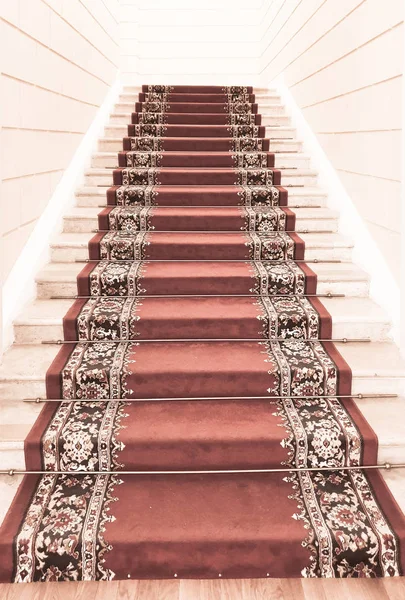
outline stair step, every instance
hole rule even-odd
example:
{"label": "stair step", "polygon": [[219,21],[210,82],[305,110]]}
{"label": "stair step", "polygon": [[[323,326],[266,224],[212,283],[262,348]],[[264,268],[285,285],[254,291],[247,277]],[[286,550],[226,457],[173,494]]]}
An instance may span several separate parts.
{"label": "stair step", "polygon": [[[295,489],[280,474],[264,475],[247,475],[211,476],[186,475],[174,479],[170,476],[133,478],[125,475],[121,477],[123,485],[119,489],[121,502],[116,509],[118,525],[113,519],[108,519],[103,530],[115,551],[107,554],[106,564],[118,579],[146,579],[159,578],[170,579],[177,578],[288,577],[298,577],[307,563],[307,549],[297,552],[301,545],[304,528],[300,521],[289,528],[289,535],[285,536],[285,523],[289,515],[296,513],[297,501],[289,491]],[[4,553],[11,542],[9,534],[2,542],[1,552]],[[135,530],[137,535],[127,536]],[[253,549],[246,552],[246,545]],[[158,533],[155,524],[159,522]],[[142,555],[142,561],[135,560]]]}
{"label": "stair step", "polygon": [[[188,448],[191,457],[198,456],[198,449],[208,430],[212,430],[214,423],[208,417],[212,404],[203,401],[166,404],[147,403],[136,406],[139,430],[133,454],[136,462],[145,454],[144,444],[147,443],[147,457],[149,461],[159,454],[162,442],[162,435],[167,436],[167,425],[162,419],[162,412],[168,421],[176,422],[176,436],[181,447]],[[239,455],[238,439],[234,432],[243,431],[244,443],[256,448],[256,457],[261,461],[256,465],[243,463],[243,458],[239,458],[239,468],[260,468],[269,464],[268,456],[272,453],[271,436],[266,430],[266,408],[268,411],[268,401],[233,402],[229,401],[216,406],[215,421],[215,428],[221,427],[222,436],[220,441],[214,434],[210,440],[212,453],[219,450],[216,446],[218,442],[226,445],[226,455],[231,457],[233,452]],[[379,401],[374,398],[354,401],[378,437],[378,463],[401,463],[405,452],[405,423],[397,417],[405,410],[405,397],[397,397]],[[0,408],[0,461],[4,469],[25,469],[24,441],[37,415],[38,410],[36,405],[11,400]],[[152,470],[173,467],[173,458],[167,450],[167,465],[149,463],[147,467]],[[135,469],[147,466],[137,462],[127,467]],[[148,436],[149,424],[155,420],[156,426]],[[21,422],[21,407],[28,422]],[[194,423],[194,428],[189,427],[190,422]],[[176,417],[170,419],[172,411]],[[219,467],[213,463],[210,468]],[[275,450],[279,444],[277,439]]]}
{"label": "stair step", "polygon": [[[253,86],[253,93],[258,94],[278,94],[277,88],[273,87],[267,87]],[[140,93],[143,89],[143,85],[136,85],[128,84],[124,83],[122,89],[123,93],[136,93],[134,92]]]}
{"label": "stair step", "polygon": [[269,134],[269,127],[274,127],[278,126],[281,128],[286,128],[291,126],[291,117],[287,115],[279,115],[275,116],[266,113],[260,112],[260,106],[259,109],[259,114],[261,114],[261,124],[266,126],[266,135],[271,138],[271,134]]}
{"label": "stair step", "polygon": [[[311,265],[311,269],[318,275],[318,284],[317,289],[319,294],[345,294],[349,296],[366,296],[369,288],[369,280],[366,273],[351,263],[320,263]],[[77,293],[77,284],[76,277],[83,269],[84,265],[80,263],[58,263],[54,262],[47,265],[37,276],[37,289],[39,298],[59,297],[68,295],[74,297]],[[206,262],[205,267],[210,272],[211,264]],[[182,281],[188,285],[189,280],[185,277]],[[175,268],[182,263],[171,263]]]}
{"label": "stair step", "polygon": [[[286,168],[281,171],[281,183],[283,187],[296,186],[312,186],[316,185],[317,179],[317,171],[310,169],[294,169]],[[112,174],[112,169],[100,168],[96,169],[90,169],[85,172],[85,186],[103,186],[107,188],[113,185]],[[177,185],[173,183],[170,185]]]}
{"label": "stair step", "polygon": [[[276,101],[271,101],[266,105],[260,106],[257,114],[261,115],[263,125],[264,124],[263,119],[269,119],[268,124],[282,124],[286,125],[290,123],[290,116],[283,114],[285,110],[276,112],[275,109],[280,107],[283,108],[283,105]],[[136,110],[137,102],[119,102],[114,107],[113,111],[110,116],[111,120],[126,117],[125,125],[130,121],[132,113],[141,112]],[[198,111],[190,110],[190,114],[198,115],[200,118],[204,116]],[[174,117],[168,113],[167,116],[169,121]],[[212,115],[215,111],[213,111],[206,114]],[[224,118],[227,118],[227,115],[223,115]],[[220,113],[224,113],[222,109]]]}
{"label": "stair step", "polygon": [[[369,338],[375,341],[384,341],[388,340],[391,325],[387,316],[380,307],[368,298],[322,298],[321,302],[332,316],[332,338]],[[63,333],[62,320],[72,305],[72,300],[54,299],[38,299],[28,306],[20,317],[14,322],[15,343],[20,344],[38,343],[44,340],[52,340],[63,339]],[[183,336],[182,324],[185,316],[179,312],[171,316],[177,329],[179,337],[190,337],[188,329]],[[164,306],[168,299],[162,298],[144,299],[143,303],[152,303],[158,307],[157,314],[160,315],[160,307]],[[225,307],[231,307],[238,311],[240,299],[236,298],[225,298],[221,300]],[[190,316],[190,322],[197,318],[202,319],[196,308],[196,314]],[[234,314],[227,308],[227,320]],[[171,303],[180,303],[180,299],[171,299]],[[210,323],[210,316],[205,315],[206,320]],[[210,298],[203,301],[209,305]]]}
{"label": "stair step", "polygon": [[[288,205],[293,211],[295,207],[306,207],[310,208],[316,206],[325,206],[327,195],[323,189],[316,187],[306,186],[304,187],[296,187],[288,188]],[[103,207],[107,204],[105,187],[89,186],[84,186],[76,191],[77,204],[80,207]]]}
{"label": "stair step", "polygon": [[[277,93],[268,91],[262,92],[255,92],[255,102],[277,102],[281,100],[280,96]],[[119,103],[124,102],[137,102],[139,99],[139,93],[141,93],[141,90],[137,90],[131,91],[124,90],[119,96]]]}
{"label": "stair step", "polygon": [[[279,114],[274,110],[273,110],[261,115],[261,124],[267,127],[275,127],[286,128],[291,126],[291,118],[287,115]],[[140,121],[131,119],[134,109],[130,112],[121,111],[111,114],[108,124],[105,128],[109,129],[115,126],[126,127],[131,123],[137,123]],[[172,124],[179,123],[187,123],[194,124],[196,119],[181,117],[175,117],[173,112],[171,117],[168,118],[167,122]],[[213,123],[212,119],[202,117],[199,115],[198,123]],[[227,123],[226,117],[223,116],[222,122]]]}
{"label": "stair step", "polygon": [[[212,102],[205,102],[200,98],[194,98],[190,101],[183,100],[179,96],[174,100],[168,100],[166,108],[165,114],[193,113],[210,114],[223,114],[229,112],[229,114],[236,114],[232,108],[234,105],[230,104],[229,111],[225,110],[224,103],[218,101],[218,97],[211,97]],[[285,113],[285,106],[279,102],[271,102],[271,98],[260,105],[261,114],[277,115]],[[258,106],[256,102],[247,101],[243,104],[249,110],[245,111],[254,114],[260,114],[257,110]],[[145,101],[142,100],[135,102],[133,112],[141,113],[145,111],[146,105]],[[153,113],[162,111],[160,109],[156,110],[148,111]]]}
{"label": "stair step", "polygon": [[[201,230],[199,218],[207,214],[211,219],[212,226],[215,226],[215,222],[217,218],[224,220],[236,211],[240,213],[242,209],[231,207],[217,207],[209,209],[205,208],[199,209],[196,207],[161,207],[152,209],[149,214],[170,217],[170,226],[163,229],[177,229],[174,226],[176,217],[182,217],[184,220],[184,215],[189,216],[187,230]],[[297,208],[293,211],[296,217],[296,230],[308,229],[308,231],[316,231],[320,230],[337,231],[338,223],[338,212],[325,208],[307,208]],[[99,227],[98,215],[100,212],[100,207],[77,207],[64,217],[64,224],[63,231],[66,233],[90,233]],[[156,232],[163,228],[154,223],[152,218],[151,224]],[[238,230],[242,227],[239,222],[235,229]],[[233,225],[228,228],[233,230]],[[178,227],[179,231],[183,228]]]}
{"label": "stair step", "polygon": [[[242,169],[233,167],[225,168],[210,167],[205,168],[191,167],[163,167],[149,170],[141,167],[120,167],[113,170],[113,185],[149,185],[197,187],[202,186],[260,186],[281,186],[281,175],[283,174],[283,184],[287,185],[289,180],[295,177],[307,178],[316,176],[316,172],[309,169],[274,169],[266,166],[255,169]],[[94,172],[99,171],[94,168]]]}
{"label": "stair step", "polygon": [[[294,168],[310,168],[310,156],[300,153],[291,151],[287,153],[275,153],[275,160],[274,164],[275,168],[281,168],[285,167]],[[92,155],[91,167],[96,168],[118,168],[118,154],[115,152],[98,152]],[[175,166],[184,166],[187,157],[190,157],[190,153],[162,152],[161,166],[166,166],[169,156],[172,162],[177,159]],[[204,159],[203,153],[191,153],[191,159],[195,155],[195,160],[200,159],[201,163]],[[232,159],[230,153],[215,153],[229,159],[230,164]],[[204,153],[206,156],[211,158],[214,153]],[[203,167],[206,165],[202,164],[199,166]]]}
{"label": "stair step", "polygon": [[[270,139],[270,151],[274,153],[281,152],[300,152],[302,148],[302,143],[296,139],[295,132],[291,132],[291,138],[280,136],[277,128],[274,128],[274,139]],[[123,139],[128,136],[127,128],[122,128],[122,131],[113,131],[114,136],[101,138],[98,144],[98,150],[101,152],[118,152],[123,150]]]}
{"label": "stair step", "polygon": [[[244,252],[244,235],[237,233],[229,233],[221,234],[213,232],[207,233],[185,233],[179,232],[167,233],[153,232],[147,235],[150,243],[145,252],[150,252],[153,244],[162,248],[168,260],[175,259],[183,260],[178,254],[183,255],[182,247],[187,252],[190,259],[202,260],[203,256],[195,255],[199,251],[204,253],[208,240],[215,255],[211,256],[212,260],[232,259],[248,259],[247,255],[243,257],[239,251]],[[309,260],[315,259],[322,260],[350,260],[353,243],[339,234],[329,233],[309,233],[298,236],[305,242],[305,258]],[[51,258],[53,262],[69,262],[88,258],[88,249],[89,235],[85,233],[62,233],[55,238],[51,245]],[[188,253],[188,249],[192,248],[193,244],[197,247]]]}
{"label": "stair step", "polygon": [[[2,499],[2,502],[0,506],[0,526],[3,521],[5,514],[6,514],[23,479],[23,475],[14,475],[11,477],[8,475],[0,475],[0,495]],[[385,470],[381,472],[381,474],[392,494],[403,512],[405,512],[405,475],[403,471],[399,469],[389,471]]]}
{"label": "stair step", "polygon": [[[363,393],[388,394],[404,394],[405,370],[405,364],[399,353],[398,348],[392,343],[384,342],[354,343],[336,343],[336,347],[351,367],[353,376],[353,394]],[[45,375],[51,363],[61,348],[56,345],[33,345],[14,345],[4,354],[3,362],[0,366],[0,392],[2,399],[18,401],[26,397],[45,397]],[[168,343],[161,342],[161,352],[165,353]],[[239,344],[244,342],[232,342],[228,344]],[[374,399],[375,403],[380,404],[379,399]],[[226,342],[211,342],[222,344]]]}
{"label": "stair step", "polygon": [[[266,138],[270,139],[272,152],[278,149],[282,152],[285,148],[285,142],[292,141],[296,138],[296,129],[292,127],[288,127],[280,124],[273,123],[270,125],[266,124],[265,128],[266,130]],[[99,149],[105,151],[118,150],[122,150],[122,139],[128,135],[128,122],[126,125],[112,124],[106,125],[104,132],[104,136],[99,141]],[[117,148],[116,144],[119,141],[121,145]],[[113,147],[110,145],[114,143]]]}
{"label": "stair step", "polygon": [[[262,117],[261,121],[262,125],[278,126],[289,125],[291,121],[290,117],[284,114],[284,107],[280,105],[274,104],[263,107],[260,113]],[[109,123],[114,124],[128,125],[130,123],[138,123],[139,121],[132,121],[132,114],[141,112],[137,104],[131,104],[120,104],[116,105],[114,112],[111,113]],[[213,121],[209,116],[214,114],[222,117],[222,122],[227,124],[227,116],[221,111],[213,109],[201,114],[196,105],[190,105],[188,113],[198,115],[201,123],[212,123]],[[193,124],[197,120],[190,118],[186,120],[169,116],[166,123],[186,122]],[[180,108],[173,104],[171,113],[167,115],[187,114],[184,110],[180,112]]]}

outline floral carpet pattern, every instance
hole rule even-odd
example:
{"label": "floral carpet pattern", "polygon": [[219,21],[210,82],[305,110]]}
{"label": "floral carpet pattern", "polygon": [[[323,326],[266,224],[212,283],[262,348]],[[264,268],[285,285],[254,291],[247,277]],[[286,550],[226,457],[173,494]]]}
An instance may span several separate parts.
{"label": "floral carpet pattern", "polygon": [[139,94],[98,222],[98,230],[89,242],[89,261],[77,277],[78,296],[63,320],[65,341],[47,373],[48,400],[34,425],[25,442],[27,470],[47,473],[26,475],[0,531],[0,580],[17,582],[192,577],[378,577],[404,574],[404,518],[378,472],[360,468],[377,462],[377,438],[351,398],[351,370],[332,342],[332,319],[316,294],[318,277],[305,261],[305,243],[299,235],[282,178],[251,87],[183,86],[145,85]]}

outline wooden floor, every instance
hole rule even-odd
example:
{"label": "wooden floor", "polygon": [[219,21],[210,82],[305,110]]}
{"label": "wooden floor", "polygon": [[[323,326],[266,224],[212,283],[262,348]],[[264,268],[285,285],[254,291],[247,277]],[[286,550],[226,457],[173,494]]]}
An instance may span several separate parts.
{"label": "wooden floor", "polygon": [[127,581],[100,583],[58,583],[10,585],[0,584],[0,600],[7,600],[343,600],[405,600],[405,577],[380,580],[303,580],[298,579],[278,580],[229,580],[137,581]]}

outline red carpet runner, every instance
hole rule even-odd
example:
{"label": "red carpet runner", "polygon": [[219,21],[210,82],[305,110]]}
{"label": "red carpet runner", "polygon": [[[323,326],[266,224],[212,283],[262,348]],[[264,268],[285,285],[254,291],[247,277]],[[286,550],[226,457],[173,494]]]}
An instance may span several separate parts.
{"label": "red carpet runner", "polygon": [[[104,210],[99,214],[99,231],[89,243],[90,261],[78,276],[79,296],[64,319],[65,339],[78,342],[64,345],[47,374],[48,397],[67,401],[46,404],[26,441],[27,469],[50,471],[44,476],[26,475],[1,531],[0,573],[2,581],[104,580],[113,578],[234,577],[359,577],[392,576],[404,572],[404,552],[399,549],[405,538],[404,518],[377,471],[343,471],[338,467],[377,463],[377,438],[352,401],[334,396],[351,394],[351,371],[331,342],[316,341],[331,338],[331,318],[318,299],[307,296],[316,293],[316,275],[303,261],[305,244],[295,232],[295,214],[287,208],[287,190],[283,190],[251,87],[144,86],[135,108]],[[164,471],[257,469],[311,466],[315,471],[269,473],[168,474]],[[119,470],[157,471],[161,474],[122,475]],[[137,403],[109,399],[154,399]],[[118,472],[111,475],[90,474],[102,470]]]}

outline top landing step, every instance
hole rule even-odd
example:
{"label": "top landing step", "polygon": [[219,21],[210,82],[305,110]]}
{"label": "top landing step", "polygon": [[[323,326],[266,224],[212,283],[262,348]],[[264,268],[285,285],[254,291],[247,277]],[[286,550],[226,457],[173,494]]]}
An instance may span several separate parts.
{"label": "top landing step", "polygon": [[221,85],[171,85],[147,84],[142,86],[142,92],[147,93],[147,92],[164,93],[174,92],[175,93],[206,93],[210,94],[221,93],[229,93],[233,94],[244,93],[253,94],[253,86],[245,86],[237,85],[233,86]]}
{"label": "top landing step", "polygon": [[[171,86],[168,84],[162,84],[161,87],[165,86],[174,88],[173,91],[180,93],[215,93],[219,91],[221,92],[225,88],[245,88],[249,91],[246,93],[273,94],[278,93],[275,87],[268,88],[270,87],[244,86],[236,85],[232,86],[228,85],[175,85]],[[130,93],[149,92],[149,86],[155,86],[160,84],[146,84],[142,85],[124,85],[122,89],[123,93]]]}

